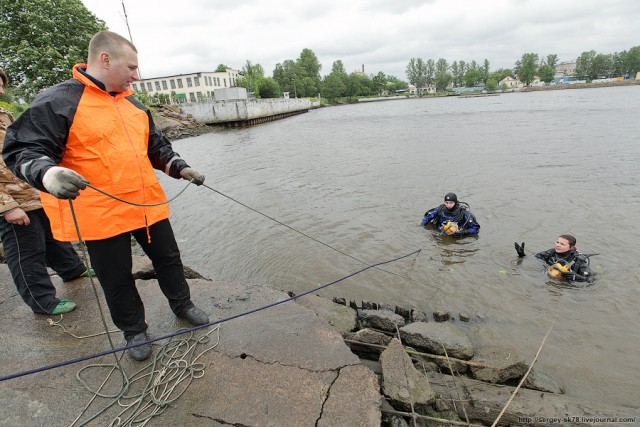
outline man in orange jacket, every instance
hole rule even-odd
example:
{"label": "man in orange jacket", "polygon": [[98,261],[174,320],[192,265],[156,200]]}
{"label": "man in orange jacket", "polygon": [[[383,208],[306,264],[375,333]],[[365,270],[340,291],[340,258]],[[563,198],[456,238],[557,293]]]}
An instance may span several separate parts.
{"label": "man in orange jacket", "polygon": [[[140,344],[148,339],[143,303],[136,288],[132,273],[131,234],[135,238],[152,261],[160,287],[174,313],[196,326],[209,323],[208,315],[192,303],[177,244],[169,220],[169,210],[164,193],[155,175],[154,168],[172,177],[186,179],[200,186],[205,179],[174,152],[170,143],[155,126],[149,110],[134,98],[129,84],[139,79],[137,51],[134,45],[117,33],[102,31],[93,36],[89,45],[88,63],[73,66],[73,78],[42,92],[25,112],[8,128],[3,155],[6,164],[15,174],[43,192],[41,198],[55,238],[64,241],[79,239],[68,199],[74,199],[73,206],[81,236],[86,242],[93,267],[102,287],[115,325],[123,331],[128,345]],[[147,343],[129,349],[129,355],[136,360],[145,360],[151,354],[151,345]],[[109,194],[134,204],[125,203],[87,187],[89,183]]]}

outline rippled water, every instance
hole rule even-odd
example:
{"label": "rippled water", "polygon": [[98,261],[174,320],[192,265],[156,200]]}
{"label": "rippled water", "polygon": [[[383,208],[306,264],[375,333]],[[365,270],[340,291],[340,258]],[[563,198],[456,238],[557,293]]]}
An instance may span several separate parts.
{"label": "rippled water", "polygon": [[[541,92],[474,98],[411,99],[319,109],[299,116],[250,128],[215,131],[206,135],[175,142],[173,147],[195,168],[204,172],[211,187],[338,250],[370,263],[385,261],[422,249],[420,253],[383,267],[410,279],[371,269],[323,290],[320,295],[414,307],[429,312],[436,310],[470,314],[472,321],[466,326],[477,345],[511,345],[531,362],[548,328],[553,327],[535,368],[556,378],[571,396],[635,407],[640,406],[639,268],[640,158],[640,86]],[[172,221],[186,264],[212,279],[266,284],[274,288],[302,292],[345,276],[365,267],[362,263],[312,240],[207,189],[191,187],[172,204]],[[559,287],[547,279],[540,264],[529,256],[519,265],[512,242],[524,240],[530,253],[550,248],[561,233],[575,234],[582,253],[597,253],[591,264],[597,275],[597,285],[583,289]],[[469,203],[481,226],[480,238],[467,238],[452,242],[418,226],[425,211],[440,204],[445,193],[451,191]],[[185,182],[161,178],[169,196],[176,194]]]}

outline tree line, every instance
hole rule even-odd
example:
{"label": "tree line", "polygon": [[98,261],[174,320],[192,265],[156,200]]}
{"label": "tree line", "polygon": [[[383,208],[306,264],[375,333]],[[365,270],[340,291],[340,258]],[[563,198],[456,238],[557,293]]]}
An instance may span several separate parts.
{"label": "tree line", "polygon": [[[330,72],[324,76],[320,74],[322,67],[313,51],[305,47],[297,59],[287,59],[277,64],[271,77],[265,75],[263,67],[248,60],[242,67],[239,84],[257,97],[280,97],[284,91],[295,97],[315,97],[319,94],[330,101],[406,91],[409,83],[420,89],[431,87],[439,91],[454,87],[482,85],[491,90],[496,88],[499,82],[507,76],[516,76],[527,86],[537,77],[546,83],[553,80],[559,58],[554,54],[541,57],[536,53],[525,53],[515,63],[512,69],[491,70],[489,60],[481,62],[460,60],[449,63],[445,58],[433,59],[410,58],[405,70],[408,83],[394,76],[381,73],[367,75],[362,72],[347,72],[341,60],[334,61]],[[11,82],[6,94],[0,101],[21,100],[28,102],[41,90],[70,78],[72,65],[86,61],[88,43],[93,34],[106,28],[105,23],[90,12],[80,0],[0,0],[0,65],[10,77]],[[626,51],[608,54],[592,51],[584,52],[577,58],[576,73],[578,78],[590,79],[627,75],[633,78],[640,69],[640,45]],[[216,70],[224,70],[229,67],[220,64]]]}

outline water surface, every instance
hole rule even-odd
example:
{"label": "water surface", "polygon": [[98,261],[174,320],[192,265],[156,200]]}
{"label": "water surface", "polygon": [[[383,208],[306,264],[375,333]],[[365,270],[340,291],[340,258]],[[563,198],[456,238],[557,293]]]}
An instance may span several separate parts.
{"label": "water surface", "polygon": [[[370,263],[387,261],[422,248],[420,253],[384,267],[410,279],[371,269],[323,290],[321,296],[380,302],[431,311],[440,310],[471,315],[467,327],[476,345],[507,345],[515,347],[531,362],[548,328],[553,328],[535,368],[557,378],[570,396],[636,407],[640,401],[639,267],[640,159],[640,86],[629,87],[539,92],[475,98],[412,99],[327,108],[272,123],[244,129],[224,130],[175,142],[173,147],[195,168],[204,173],[209,186],[336,249]],[[173,223],[185,264],[213,279],[256,283],[300,293],[363,269],[362,263],[320,244],[203,187],[191,187],[171,205]],[[529,253],[551,248],[557,235],[565,233],[575,234],[581,252],[600,254],[591,258],[598,284],[583,290],[559,286],[546,278],[541,265],[530,256],[519,264],[512,242],[525,242]],[[443,195],[451,190],[470,205],[481,226],[480,237],[450,241],[418,226],[425,211],[442,203]],[[169,197],[177,193],[185,182],[161,178]]]}

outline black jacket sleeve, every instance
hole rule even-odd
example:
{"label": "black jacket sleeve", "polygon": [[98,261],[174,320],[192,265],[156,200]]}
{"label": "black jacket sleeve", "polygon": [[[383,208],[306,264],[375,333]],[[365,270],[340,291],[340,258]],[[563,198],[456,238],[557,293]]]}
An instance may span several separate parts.
{"label": "black jacket sleeve", "polygon": [[37,189],[45,191],[42,182],[42,177],[47,170],[60,162],[65,149],[70,128],[73,121],[84,86],[76,80],[72,79],[48,89],[39,94],[31,105],[7,130],[3,152],[3,159],[11,171]]}

